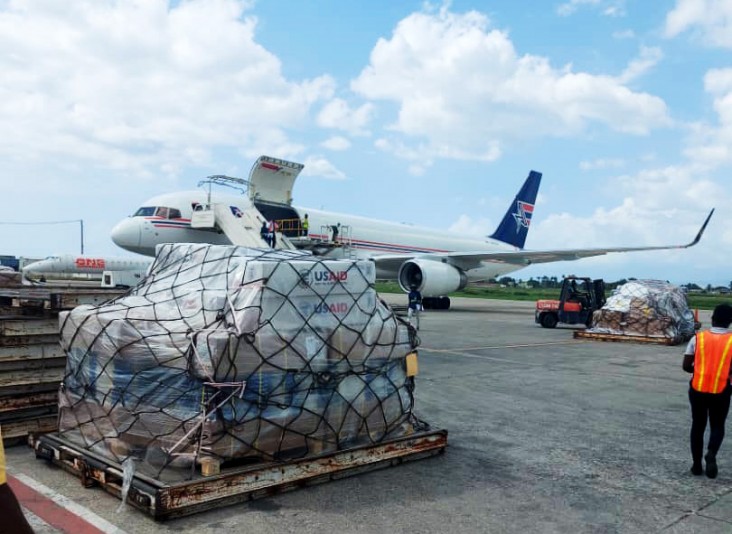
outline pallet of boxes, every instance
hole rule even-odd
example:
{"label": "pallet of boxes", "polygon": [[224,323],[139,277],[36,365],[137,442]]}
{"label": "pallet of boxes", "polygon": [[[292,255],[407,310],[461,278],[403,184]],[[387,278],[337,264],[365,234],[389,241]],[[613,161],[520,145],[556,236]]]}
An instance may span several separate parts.
{"label": "pallet of boxes", "polygon": [[695,333],[695,318],[687,303],[686,294],[677,286],[660,280],[636,280],[627,283],[616,289],[601,309],[594,312],[591,328],[575,331],[574,338],[608,341],[623,341],[675,345],[689,340]]}
{"label": "pallet of boxes", "polygon": [[263,250],[229,246],[180,244],[160,246],[149,277],[126,295],[100,307],[79,307],[60,316],[62,344],[69,360],[60,393],[59,433],[38,440],[36,455],[59,464],[91,485],[98,484],[161,520],[340,476],[349,470],[382,467],[443,452],[446,446],[447,431],[432,429],[414,416],[414,377],[417,372],[415,332],[379,300],[374,289],[375,270],[372,261],[321,261],[304,252]]}

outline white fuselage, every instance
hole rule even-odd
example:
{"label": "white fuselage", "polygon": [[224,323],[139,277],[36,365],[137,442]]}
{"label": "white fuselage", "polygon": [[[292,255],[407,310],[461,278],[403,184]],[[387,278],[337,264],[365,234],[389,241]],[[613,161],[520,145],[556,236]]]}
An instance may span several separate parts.
{"label": "white fuselage", "polygon": [[25,277],[36,277],[40,276],[51,277],[59,275],[99,275],[95,278],[100,278],[105,271],[129,271],[139,273],[145,273],[151,264],[151,260],[147,258],[90,256],[74,255],[64,255],[60,256],[54,256],[28,264],[22,270]]}
{"label": "white fuselage", "polygon": [[[510,251],[516,249],[505,244],[491,240],[470,239],[455,233],[372,219],[350,215],[300,207],[293,207],[301,221],[307,213],[309,221],[309,235],[314,238],[330,239],[332,235],[330,228],[340,222],[339,240],[350,245],[349,249],[359,259],[367,259],[383,255],[397,255],[428,256],[434,253],[496,251]],[[207,194],[201,190],[161,195],[148,200],[136,214],[120,222],[112,231],[112,239],[119,246],[130,251],[146,255],[154,255],[157,244],[183,242],[192,243],[231,244],[225,234],[210,230],[193,229],[190,224],[194,204],[207,204]],[[486,280],[519,269],[521,265],[482,262],[480,267],[465,271],[470,281]],[[249,199],[242,196],[212,194],[211,202],[236,207],[243,211],[251,206]],[[344,247],[336,247],[326,253],[325,257],[335,259],[344,257]],[[379,270],[376,275],[381,279],[396,279],[398,268],[392,271]]]}

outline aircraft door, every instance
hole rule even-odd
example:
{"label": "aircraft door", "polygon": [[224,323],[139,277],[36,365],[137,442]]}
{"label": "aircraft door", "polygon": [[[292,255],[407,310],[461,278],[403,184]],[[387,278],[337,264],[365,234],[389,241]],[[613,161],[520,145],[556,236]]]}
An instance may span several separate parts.
{"label": "aircraft door", "polygon": [[305,165],[266,156],[260,156],[251,169],[248,180],[249,184],[248,188],[250,200],[254,202],[262,201],[276,204],[291,205],[294,182]]}

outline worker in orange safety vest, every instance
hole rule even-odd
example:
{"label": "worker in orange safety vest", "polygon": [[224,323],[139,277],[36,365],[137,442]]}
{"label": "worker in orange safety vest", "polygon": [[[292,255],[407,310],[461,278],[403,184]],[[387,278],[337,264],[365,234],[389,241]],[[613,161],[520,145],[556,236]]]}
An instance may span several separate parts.
{"label": "worker in orange safety vest", "polygon": [[33,534],[33,531],[26,519],[15,495],[7,483],[6,467],[2,436],[2,432],[0,428],[0,532],[4,534]]}
{"label": "worker in orange safety vest", "polygon": [[[705,472],[709,478],[715,478],[718,472],[717,455],[724,437],[726,419],[729,411],[732,388],[730,384],[730,363],[732,359],[732,333],[729,329],[732,319],[732,307],[728,304],[720,304],[712,311],[712,328],[697,333],[687,346],[683,361],[683,370],[693,374],[690,384],[689,394],[692,416],[690,440],[693,463],[690,471],[697,476]],[[710,427],[710,435],[705,456],[706,468],[702,470],[702,457],[704,446],[704,435],[708,419]]]}

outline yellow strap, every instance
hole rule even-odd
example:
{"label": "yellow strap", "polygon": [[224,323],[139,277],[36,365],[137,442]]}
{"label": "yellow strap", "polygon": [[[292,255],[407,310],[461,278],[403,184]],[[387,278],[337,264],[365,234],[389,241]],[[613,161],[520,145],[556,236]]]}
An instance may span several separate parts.
{"label": "yellow strap", "polygon": [[0,429],[0,485],[5,484],[6,482],[6,466],[5,457],[2,438],[1,427]]}
{"label": "yellow strap", "polygon": [[730,347],[732,347],[732,334],[728,340],[725,346],[722,357],[720,361],[719,365],[715,379],[713,391],[715,393],[719,393],[719,381],[721,377],[722,370],[725,366],[725,362],[727,358],[730,351]]}

